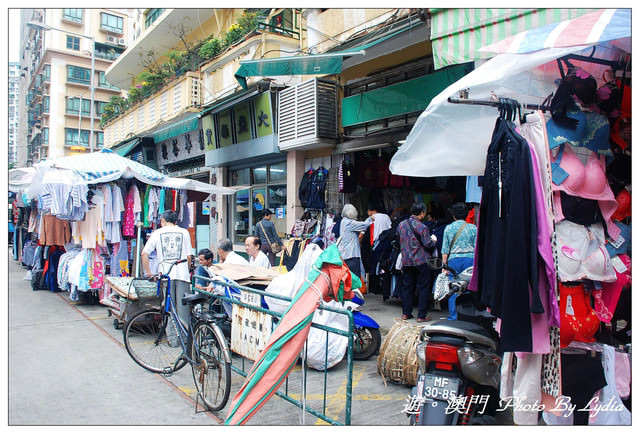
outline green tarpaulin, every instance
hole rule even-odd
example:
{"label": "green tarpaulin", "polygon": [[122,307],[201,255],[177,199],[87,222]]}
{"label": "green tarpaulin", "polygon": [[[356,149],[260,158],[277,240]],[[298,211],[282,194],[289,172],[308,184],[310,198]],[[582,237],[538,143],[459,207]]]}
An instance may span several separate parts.
{"label": "green tarpaulin", "polygon": [[199,113],[196,113],[182,120],[172,124],[171,125],[161,129],[155,133],[153,137],[155,143],[158,143],[173,137],[192,131],[198,128]]}

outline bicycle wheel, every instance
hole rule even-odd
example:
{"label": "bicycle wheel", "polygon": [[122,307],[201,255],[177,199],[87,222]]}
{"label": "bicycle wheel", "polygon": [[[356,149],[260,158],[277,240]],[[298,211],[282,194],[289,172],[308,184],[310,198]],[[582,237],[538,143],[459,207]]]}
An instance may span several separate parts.
{"label": "bicycle wheel", "polygon": [[192,365],[193,378],[199,395],[208,409],[212,411],[218,411],[225,407],[229,397],[231,382],[231,364],[225,360],[225,354],[228,350],[221,331],[218,335],[215,330],[216,326],[206,322],[200,322],[196,326],[192,343],[192,357],[196,363]]}
{"label": "bicycle wheel", "polygon": [[149,309],[138,312],[127,322],[123,331],[125,348],[132,359],[138,364],[151,372],[169,374],[182,368],[187,362],[183,356],[182,348],[179,343],[170,344],[166,334],[169,328],[169,333],[175,335],[175,326],[168,315],[163,316],[159,309]]}

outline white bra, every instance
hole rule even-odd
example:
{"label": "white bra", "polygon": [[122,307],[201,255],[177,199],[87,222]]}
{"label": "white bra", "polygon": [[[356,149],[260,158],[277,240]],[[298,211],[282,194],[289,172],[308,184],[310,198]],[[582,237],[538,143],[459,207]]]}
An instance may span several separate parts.
{"label": "white bra", "polygon": [[559,277],[562,282],[575,281],[585,279],[606,282],[615,282],[617,278],[608,252],[604,246],[605,240],[603,225],[599,223],[587,227],[564,219],[556,225],[558,249],[558,265]]}

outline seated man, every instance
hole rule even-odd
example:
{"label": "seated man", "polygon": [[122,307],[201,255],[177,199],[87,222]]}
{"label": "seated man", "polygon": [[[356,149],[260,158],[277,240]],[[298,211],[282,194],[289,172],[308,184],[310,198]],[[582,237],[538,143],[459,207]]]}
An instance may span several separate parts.
{"label": "seated man", "polygon": [[229,264],[248,265],[249,263],[247,260],[233,251],[233,246],[232,242],[228,239],[222,239],[218,245],[217,252],[221,262],[225,264]]}
{"label": "seated man", "polygon": [[[208,268],[214,263],[213,258],[214,256],[212,251],[206,248],[198,251],[198,258],[200,265],[196,269],[194,273],[195,276],[200,276],[208,278],[212,277],[210,272]],[[204,280],[196,278],[195,282],[195,286],[197,289],[206,290],[210,283],[209,281]]]}
{"label": "seated man", "polygon": [[259,237],[255,236],[248,236],[245,240],[245,248],[247,253],[249,257],[249,264],[252,265],[268,269],[270,269],[271,265],[269,259],[265,253],[261,249],[261,241]]}

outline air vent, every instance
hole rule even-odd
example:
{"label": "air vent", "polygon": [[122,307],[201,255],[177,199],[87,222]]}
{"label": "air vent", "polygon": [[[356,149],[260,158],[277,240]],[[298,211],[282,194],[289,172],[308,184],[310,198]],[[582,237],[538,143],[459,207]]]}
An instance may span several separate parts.
{"label": "air vent", "polygon": [[118,45],[122,46],[126,46],[127,44],[126,45],[126,40],[123,38],[119,38],[118,41]]}
{"label": "air vent", "polygon": [[278,131],[278,144],[281,150],[298,148],[311,149],[334,144],[337,137],[337,85],[330,81],[315,78],[284,90],[279,93],[278,115],[279,122]]}
{"label": "air vent", "polygon": [[117,38],[113,36],[108,35],[107,38],[107,42],[115,44],[117,43]]}

